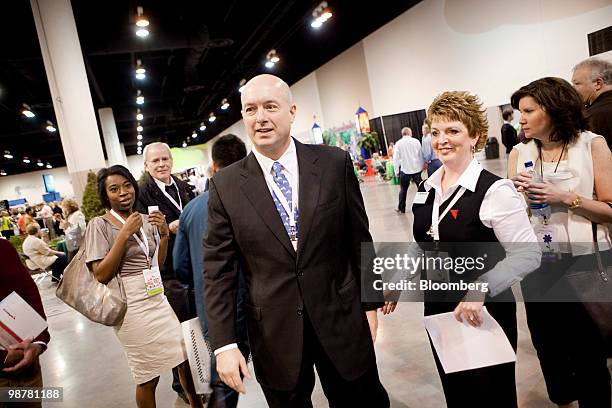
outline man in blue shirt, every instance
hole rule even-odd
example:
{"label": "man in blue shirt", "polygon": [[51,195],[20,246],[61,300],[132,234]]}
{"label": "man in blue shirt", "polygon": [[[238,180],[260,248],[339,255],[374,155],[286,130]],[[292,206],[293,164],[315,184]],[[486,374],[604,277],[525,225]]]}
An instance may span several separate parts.
{"label": "man in blue shirt", "polygon": [[427,172],[429,178],[442,164],[436,155],[433,149],[432,142],[432,138],[430,130],[428,124],[423,124],[422,129],[422,135],[423,133],[422,141],[421,154],[424,161],[427,165]]}
{"label": "man in blue shirt", "polygon": [[[201,324],[205,337],[208,337],[208,327],[205,320],[204,305],[204,291],[203,270],[204,256],[202,243],[207,231],[209,193],[206,191],[189,202],[181,214],[173,252],[173,264],[176,275],[183,283],[188,284],[194,288],[197,314]],[[212,169],[214,173],[240,160],[246,156],[246,146],[236,135],[229,134],[220,137],[212,147]],[[216,359],[212,357],[211,384],[213,390],[208,404],[208,408],[228,408],[237,406],[239,394],[220,380],[215,365]],[[245,286],[242,280],[239,285],[238,298],[237,302],[238,306],[235,324],[237,334],[242,340],[238,345],[246,359],[249,353],[246,329],[246,317],[244,309]]]}

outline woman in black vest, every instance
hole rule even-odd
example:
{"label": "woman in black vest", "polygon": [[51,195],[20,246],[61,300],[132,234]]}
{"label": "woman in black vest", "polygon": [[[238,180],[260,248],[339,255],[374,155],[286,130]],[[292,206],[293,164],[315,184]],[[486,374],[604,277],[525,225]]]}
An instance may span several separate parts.
{"label": "woman in black vest", "polygon": [[[453,312],[459,324],[467,323],[478,328],[482,322],[481,308],[486,305],[488,311],[500,324],[514,349],[517,345],[516,305],[510,287],[539,266],[541,254],[525,210],[525,204],[510,180],[503,179],[485,170],[474,157],[474,153],[482,149],[486,143],[488,126],[485,112],[477,97],[466,92],[445,92],[437,97],[429,108],[427,114],[432,136],[432,146],[443,166],[419,187],[419,192],[412,208],[414,215],[413,235],[420,248],[428,256],[448,256],[456,260],[460,258],[481,258],[481,267],[464,270],[457,267],[446,274],[439,274],[423,269],[421,279],[455,283],[478,283],[478,290],[430,291],[425,293],[425,315]],[[516,407],[515,364],[509,363],[447,374],[443,370],[436,352],[432,347],[448,407]]]}

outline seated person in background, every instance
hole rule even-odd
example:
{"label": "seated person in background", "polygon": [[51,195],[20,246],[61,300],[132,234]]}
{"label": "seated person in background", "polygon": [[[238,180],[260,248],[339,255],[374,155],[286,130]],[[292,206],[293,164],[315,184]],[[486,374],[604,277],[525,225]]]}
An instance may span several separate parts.
{"label": "seated person in background", "polygon": [[[43,383],[39,360],[39,355],[45,351],[50,338],[49,331],[45,330],[36,339],[25,339],[21,342],[13,345],[7,350],[0,349],[0,388],[9,387],[13,388],[22,387],[42,387]],[[0,240],[0,258],[2,262],[0,266],[0,302],[14,291],[21,297],[44,318],[46,319],[39,291],[29,273],[20,261],[18,253],[8,241]],[[18,404],[18,406],[41,407],[41,402],[36,403]]]}
{"label": "seated person in background", "polygon": [[55,281],[59,282],[64,270],[68,264],[68,260],[66,254],[52,249],[40,238],[40,226],[35,222],[26,226],[26,231],[28,235],[22,244],[23,252],[28,258],[26,261],[27,267],[34,270],[39,269],[45,270],[50,267],[52,270],[52,276]]}
{"label": "seated person in background", "polygon": [[359,155],[358,158],[358,165],[359,169],[363,171],[367,171],[368,166],[363,157],[364,156]]}
{"label": "seated person in background", "polygon": [[372,166],[377,172],[380,177],[384,179],[386,171],[384,166],[383,166],[382,162],[378,153],[373,153],[372,158]]}
{"label": "seated person in background", "polygon": [[18,224],[21,234],[25,234],[27,225],[28,225],[35,222],[33,215],[32,215],[34,211],[32,207],[28,207],[24,210],[22,210],[18,213],[20,213],[20,217],[18,220]]}

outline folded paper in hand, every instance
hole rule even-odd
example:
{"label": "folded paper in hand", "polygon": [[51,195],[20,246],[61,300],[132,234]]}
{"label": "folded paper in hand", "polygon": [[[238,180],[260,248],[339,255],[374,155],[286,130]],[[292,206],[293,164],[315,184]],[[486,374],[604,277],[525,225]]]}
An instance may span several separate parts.
{"label": "folded paper in hand", "polygon": [[11,345],[19,343],[28,337],[35,338],[47,328],[47,323],[44,318],[39,315],[37,311],[27,304],[25,300],[15,292],[13,292],[0,302],[0,346],[7,348]]}
{"label": "folded paper in hand", "polygon": [[509,341],[500,325],[488,312],[484,306],[481,313],[482,324],[478,327],[471,326],[464,317],[463,322],[457,322],[452,312],[438,314],[424,317],[424,323],[445,373],[452,373],[516,361],[516,355]]}

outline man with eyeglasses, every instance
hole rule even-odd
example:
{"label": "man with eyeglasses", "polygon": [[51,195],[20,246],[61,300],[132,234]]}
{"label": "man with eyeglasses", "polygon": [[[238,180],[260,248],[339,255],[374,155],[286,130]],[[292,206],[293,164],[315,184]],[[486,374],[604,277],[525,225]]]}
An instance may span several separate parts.
{"label": "man with eyeglasses", "polygon": [[[159,266],[164,286],[164,292],[170,304],[181,323],[196,316],[194,292],[182,284],[177,278],[174,270],[172,253],[179,225],[179,218],[185,205],[195,197],[191,187],[186,183],[172,175],[173,160],[169,146],[165,143],[157,142],[146,145],[143,152],[145,173],[143,182],[139,185],[140,191],[136,206],[139,213],[149,214],[149,207],[156,206],[165,216],[170,232],[167,254],[164,264]],[[172,387],[185,402],[187,399],[180,384],[177,370],[173,368],[173,382]]]}

